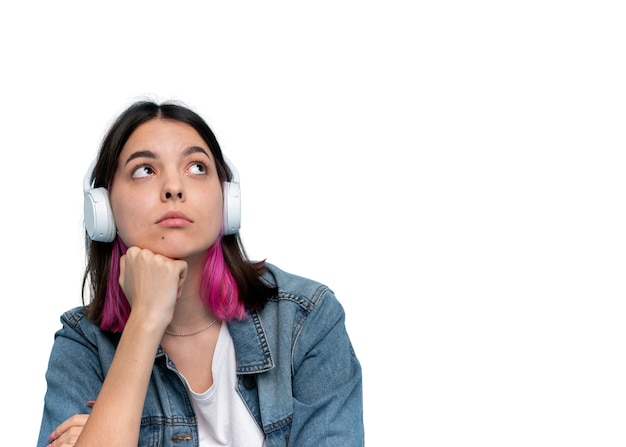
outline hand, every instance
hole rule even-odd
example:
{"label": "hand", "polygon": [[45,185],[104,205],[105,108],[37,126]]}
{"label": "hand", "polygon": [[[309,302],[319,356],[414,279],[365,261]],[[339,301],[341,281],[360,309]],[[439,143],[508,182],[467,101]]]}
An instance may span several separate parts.
{"label": "hand", "polygon": [[81,433],[87,421],[89,414],[77,414],[72,416],[59,425],[50,436],[48,447],[73,447]]}
{"label": "hand", "polygon": [[134,313],[139,313],[146,318],[152,317],[159,320],[165,327],[171,320],[176,302],[180,296],[187,273],[187,262],[180,260],[174,260],[155,253],[147,249],[141,249],[137,247],[130,247],[120,259],[120,275],[119,282],[132,308]]}

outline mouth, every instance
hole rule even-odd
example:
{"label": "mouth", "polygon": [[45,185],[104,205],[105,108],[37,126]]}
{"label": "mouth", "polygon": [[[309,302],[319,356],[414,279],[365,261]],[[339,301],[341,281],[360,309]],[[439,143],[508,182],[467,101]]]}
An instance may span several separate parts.
{"label": "mouth", "polygon": [[193,222],[193,220],[180,211],[170,211],[165,214],[158,219],[155,223],[160,226],[172,228],[185,227],[191,225]]}

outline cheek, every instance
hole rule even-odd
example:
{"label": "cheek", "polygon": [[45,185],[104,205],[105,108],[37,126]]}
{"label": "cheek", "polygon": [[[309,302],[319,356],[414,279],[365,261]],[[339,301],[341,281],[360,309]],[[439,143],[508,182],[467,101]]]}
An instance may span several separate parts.
{"label": "cheek", "polygon": [[216,237],[222,229],[223,217],[223,198],[220,188],[219,193],[215,192],[208,194],[204,193],[199,199],[195,208],[197,212],[196,216],[202,216],[201,218],[202,222],[198,222],[204,229],[205,235],[212,237]]}
{"label": "cheek", "polygon": [[141,211],[142,207],[141,202],[138,203],[129,199],[116,200],[112,198],[112,202],[111,205],[118,233],[127,244],[129,242],[127,237],[135,231],[140,230],[143,220],[141,218]]}
{"label": "cheek", "polygon": [[206,208],[206,217],[208,222],[211,222],[212,226],[217,226],[221,231],[221,225],[223,221],[223,204],[222,197],[220,196],[211,200]]}

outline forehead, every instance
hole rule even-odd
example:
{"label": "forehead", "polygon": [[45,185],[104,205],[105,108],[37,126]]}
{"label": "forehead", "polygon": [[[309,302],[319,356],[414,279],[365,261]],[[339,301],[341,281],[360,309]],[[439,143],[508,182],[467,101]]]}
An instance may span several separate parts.
{"label": "forehead", "polygon": [[142,149],[159,150],[164,150],[183,149],[192,145],[202,147],[208,149],[207,144],[193,127],[188,124],[178,121],[168,119],[154,118],[142,124],[135,129],[126,142],[122,150],[122,153],[132,150]]}

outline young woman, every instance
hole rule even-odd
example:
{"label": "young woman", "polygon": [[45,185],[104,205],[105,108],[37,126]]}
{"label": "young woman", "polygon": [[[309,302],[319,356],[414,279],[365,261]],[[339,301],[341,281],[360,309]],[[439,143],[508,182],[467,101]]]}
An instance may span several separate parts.
{"label": "young woman", "polygon": [[46,375],[47,387],[38,446],[130,446],[363,446],[362,389],[361,369],[345,329],[343,309],[329,288],[316,282],[284,272],[269,263],[249,261],[239,238],[239,188],[236,170],[226,161],[211,130],[197,113],[178,103],[136,102],[118,117],[104,139],[97,158],[85,179],[85,221],[87,237],[87,263],[83,284],[83,305],[62,314],[62,327],[56,334]]}

